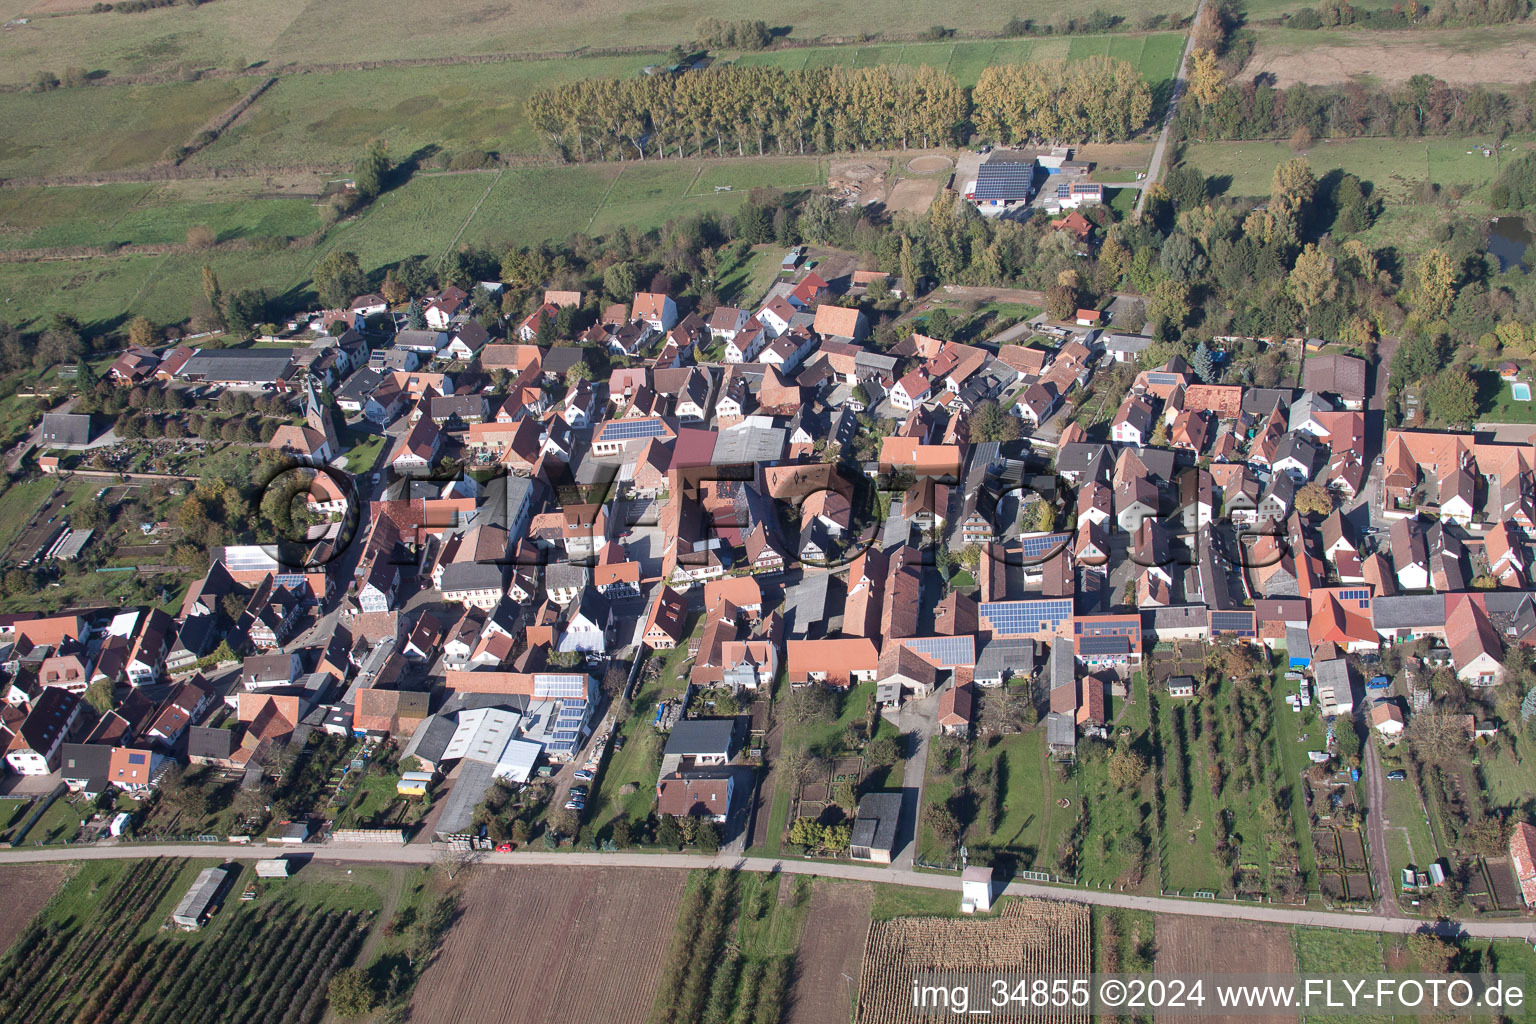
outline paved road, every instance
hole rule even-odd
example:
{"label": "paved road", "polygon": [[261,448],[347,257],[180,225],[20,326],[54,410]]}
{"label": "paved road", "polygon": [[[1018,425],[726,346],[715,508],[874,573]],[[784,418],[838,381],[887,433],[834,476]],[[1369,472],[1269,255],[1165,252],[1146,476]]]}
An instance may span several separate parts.
{"label": "paved road", "polygon": [[[1142,214],[1147,195],[1152,187],[1160,178],[1165,153],[1171,131],[1172,121],[1179,101],[1187,84],[1187,66],[1194,43],[1194,34],[1191,30],[1181,58],[1165,115],[1165,120],[1156,142],[1147,174],[1138,197],[1135,212],[1138,217]],[[1206,0],[1200,0],[1190,25],[1197,24]]]}
{"label": "paved road", "polygon": [[[1174,899],[1014,882],[1002,890],[1007,895],[1030,896],[1172,914],[1383,933],[1408,934],[1425,930],[1483,938],[1507,938],[1536,942],[1536,925],[1528,921],[1483,921],[1430,923],[1414,920],[1285,908],[1268,905]],[[698,869],[720,867],[906,885],[954,892],[959,900],[956,876],[838,862],[819,862],[719,855],[713,858],[676,854],[554,852],[532,850],[506,854],[488,853],[478,855],[477,862],[494,865],[546,865],[582,867]],[[317,860],[356,863],[432,864],[441,856],[439,847],[327,843],[299,848],[210,844],[55,847],[0,851],[0,866],[9,863],[189,856],[218,857],[234,860],[255,860],[286,853],[303,853]]]}

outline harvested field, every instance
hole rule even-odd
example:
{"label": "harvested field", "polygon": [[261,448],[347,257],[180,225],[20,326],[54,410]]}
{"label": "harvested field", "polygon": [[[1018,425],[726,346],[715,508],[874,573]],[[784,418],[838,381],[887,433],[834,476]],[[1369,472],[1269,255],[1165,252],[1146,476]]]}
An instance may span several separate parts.
{"label": "harvested field", "polygon": [[[1233,951],[1241,950],[1243,954],[1243,972],[1290,975],[1295,969],[1295,959],[1289,930],[1283,927],[1228,920],[1189,917],[1178,915],[1158,915],[1156,922],[1157,950],[1155,969],[1158,975],[1185,976],[1211,970],[1213,964],[1227,963]],[[1208,1017],[1212,1023],[1231,1020],[1274,1022],[1295,1021],[1295,1015],[1277,1015],[1261,1017]]]}
{"label": "harvested field", "polygon": [[10,865],[0,871],[0,903],[7,907],[7,913],[0,917],[0,953],[8,949],[31,919],[46,905],[64,879],[66,868],[63,864],[38,864],[34,865]]}
{"label": "harvested field", "polygon": [[807,922],[796,957],[793,983],[785,1010],[786,1024],[847,1024],[853,1009],[851,1002],[852,991],[844,976],[856,977],[864,955],[873,893],[870,885],[817,881],[813,888]]}
{"label": "harvested field", "polygon": [[1268,31],[1260,33],[1257,48],[1241,74],[1246,78],[1265,73],[1272,75],[1280,89],[1299,82],[1318,85],[1334,85],[1355,81],[1377,85],[1400,85],[1416,74],[1428,74],[1454,85],[1526,82],[1530,76],[1529,52],[1533,42],[1528,27],[1499,25],[1494,36],[1483,30],[1427,34],[1415,31],[1323,34],[1299,31]]}
{"label": "harvested field", "polygon": [[[411,1017],[448,1024],[589,1024],[643,1024],[649,1014],[686,878],[685,872],[658,870],[626,872],[555,867],[478,868],[467,883],[462,914],[414,992]],[[508,922],[516,922],[516,936],[508,936]]]}
{"label": "harvested field", "polygon": [[[1028,974],[1075,974],[1087,972],[1092,964],[1090,913],[1088,906],[1047,900],[1019,899],[1009,901],[995,917],[972,919],[928,918],[900,918],[871,924],[861,977],[858,1020],[864,1024],[913,1024],[930,1019],[914,1007],[910,987],[915,974],[922,971],[985,972],[1012,972]],[[1002,1014],[1005,1018],[1044,1021],[1076,1019],[1082,1011],[1045,1012],[1036,1014]]]}

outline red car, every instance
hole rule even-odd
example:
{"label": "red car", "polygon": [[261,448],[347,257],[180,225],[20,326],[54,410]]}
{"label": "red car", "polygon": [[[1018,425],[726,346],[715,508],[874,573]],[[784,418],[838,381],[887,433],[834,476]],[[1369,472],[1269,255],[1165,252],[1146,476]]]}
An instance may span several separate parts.
{"label": "red car", "polygon": [[496,852],[503,853],[509,853],[513,851],[513,846],[511,843],[503,842],[496,847]]}

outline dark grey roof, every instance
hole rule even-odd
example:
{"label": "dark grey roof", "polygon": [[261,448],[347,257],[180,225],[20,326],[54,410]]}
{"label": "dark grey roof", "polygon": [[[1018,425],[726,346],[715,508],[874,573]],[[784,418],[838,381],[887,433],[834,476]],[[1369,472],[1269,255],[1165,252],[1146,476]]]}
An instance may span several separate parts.
{"label": "dark grey roof", "polygon": [[1047,667],[1048,686],[1052,689],[1075,682],[1075,657],[1070,639],[1058,638],[1050,646]]}
{"label": "dark grey roof", "polygon": [[199,349],[189,358],[178,376],[186,378],[195,377],[214,382],[274,382],[282,378],[292,363],[294,350],[289,348],[261,348],[257,349]]}
{"label": "dark grey roof", "polygon": [[1136,455],[1147,469],[1150,477],[1169,482],[1173,477],[1177,462],[1178,454],[1171,450],[1159,448],[1142,448],[1136,451]]}
{"label": "dark grey roof", "polygon": [[1208,622],[1208,610],[1204,604],[1193,604],[1157,608],[1151,612],[1151,627],[1152,631],[1185,629],[1205,626]]}
{"label": "dark grey roof", "polygon": [[1314,475],[1327,461],[1327,450],[1310,434],[1293,430],[1284,436],[1277,447],[1272,463],[1278,463],[1288,458],[1294,459],[1306,467],[1308,478]]}
{"label": "dark grey roof", "polygon": [[88,444],[92,436],[92,418],[89,414],[71,413],[44,413],[40,429],[40,444],[45,448],[57,445],[82,446]]}
{"label": "dark grey roof", "polygon": [[707,719],[686,719],[677,723],[672,730],[664,750],[664,756],[681,756],[705,754],[731,754],[738,723],[735,718]]}
{"label": "dark grey roof", "polygon": [[436,833],[440,836],[465,835],[473,828],[474,811],[483,800],[494,779],[494,774],[497,766],[489,762],[471,758],[461,760],[458,779],[454,782],[436,826]]}
{"label": "dark grey roof", "polygon": [[1058,712],[1050,712],[1045,717],[1047,742],[1050,747],[1062,747],[1070,749],[1075,748],[1075,724],[1071,716]]}
{"label": "dark grey roof", "polygon": [[60,770],[63,780],[89,780],[87,790],[98,791],[107,784],[112,747],[108,744],[66,743],[61,746]]}
{"label": "dark grey roof", "polygon": [[1444,596],[1438,594],[1417,595],[1377,596],[1372,599],[1371,609],[1373,625],[1378,629],[1414,628],[1431,627],[1443,628],[1446,620]]}
{"label": "dark grey roof", "polygon": [[1280,389],[1248,388],[1244,391],[1241,407],[1243,412],[1255,416],[1268,416],[1277,405],[1287,409],[1294,393],[1294,389]]}
{"label": "dark grey roof", "polygon": [[502,567],[497,563],[460,562],[447,565],[443,571],[439,590],[445,593],[458,591],[496,589],[503,587]]}
{"label": "dark grey roof", "polygon": [[188,757],[228,758],[236,748],[235,730],[214,727],[192,726],[188,729],[187,750]]}
{"label": "dark grey roof", "polygon": [[894,851],[903,795],[899,792],[870,792],[859,800],[856,819],[852,828],[851,846]]}
{"label": "dark grey roof", "polygon": [[456,716],[440,712],[425,719],[417,728],[403,752],[402,757],[415,756],[435,764],[440,762],[457,728]]}
{"label": "dark grey roof", "polygon": [[978,681],[1000,679],[1006,674],[1013,676],[1029,676],[1033,674],[1036,660],[1035,641],[1029,638],[1007,637],[993,637],[983,647],[974,670],[974,678]]}
{"label": "dark grey roof", "polygon": [[1056,460],[1057,471],[1065,474],[1072,473],[1082,474],[1087,472],[1096,460],[1112,457],[1112,450],[1109,445],[1089,442],[1073,442],[1060,447]]}
{"label": "dark grey roof", "polygon": [[1285,633],[1287,651],[1291,657],[1303,656],[1310,657],[1310,641],[1307,629],[1303,627],[1293,626],[1287,626]]}

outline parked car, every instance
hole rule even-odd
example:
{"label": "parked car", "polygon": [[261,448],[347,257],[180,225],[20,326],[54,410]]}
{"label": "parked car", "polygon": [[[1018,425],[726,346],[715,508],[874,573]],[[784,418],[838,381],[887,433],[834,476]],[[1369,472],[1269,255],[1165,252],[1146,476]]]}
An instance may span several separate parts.
{"label": "parked car", "polygon": [[584,769],[578,769],[574,774],[574,778],[581,781],[591,781],[594,777],[594,772]]}
{"label": "parked car", "polygon": [[585,803],[584,801],[576,800],[570,800],[564,805],[565,809],[576,811],[580,811],[584,809]]}
{"label": "parked car", "polygon": [[1403,781],[1407,778],[1405,770],[1394,770],[1387,773],[1386,778],[1391,781]]}
{"label": "parked car", "polygon": [[573,786],[570,791],[571,798],[585,799],[588,794],[588,788],[585,786]]}
{"label": "parked car", "polygon": [[512,843],[504,842],[497,845],[496,852],[501,853],[508,853],[513,851]]}

